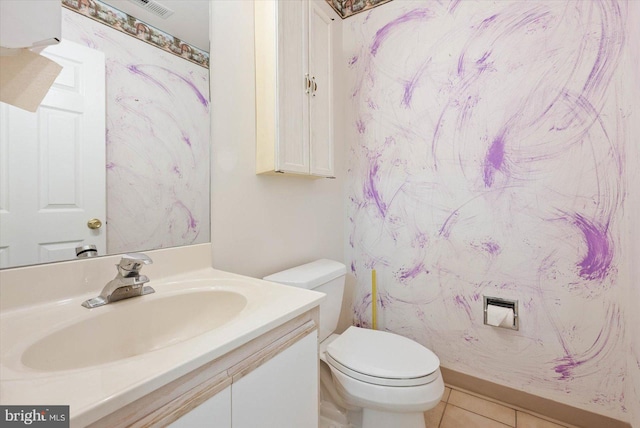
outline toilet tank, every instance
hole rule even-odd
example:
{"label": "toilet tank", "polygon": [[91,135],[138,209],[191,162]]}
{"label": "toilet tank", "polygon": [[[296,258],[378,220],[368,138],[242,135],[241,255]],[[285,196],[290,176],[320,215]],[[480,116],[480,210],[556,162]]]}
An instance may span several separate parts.
{"label": "toilet tank", "polygon": [[265,280],[291,286],[314,290],[325,293],[327,297],[320,303],[319,338],[321,342],[336,330],[341,310],[345,282],[346,268],[344,264],[326,259],[323,259],[272,274],[263,278]]}

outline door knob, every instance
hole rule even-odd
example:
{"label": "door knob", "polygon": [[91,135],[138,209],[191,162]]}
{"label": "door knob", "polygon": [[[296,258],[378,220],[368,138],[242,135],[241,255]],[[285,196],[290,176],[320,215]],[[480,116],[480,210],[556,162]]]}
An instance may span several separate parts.
{"label": "door knob", "polygon": [[94,218],[90,220],[87,223],[88,228],[93,229],[99,229],[102,225],[102,224],[101,220]]}

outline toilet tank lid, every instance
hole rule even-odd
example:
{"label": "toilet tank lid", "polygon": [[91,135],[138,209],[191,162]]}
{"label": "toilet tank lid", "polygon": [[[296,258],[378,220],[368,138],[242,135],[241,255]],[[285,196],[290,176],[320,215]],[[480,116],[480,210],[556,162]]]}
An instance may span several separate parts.
{"label": "toilet tank lid", "polygon": [[265,280],[292,286],[309,289],[313,289],[334,279],[346,274],[346,268],[344,264],[328,259],[321,259],[316,261],[278,272],[263,278]]}

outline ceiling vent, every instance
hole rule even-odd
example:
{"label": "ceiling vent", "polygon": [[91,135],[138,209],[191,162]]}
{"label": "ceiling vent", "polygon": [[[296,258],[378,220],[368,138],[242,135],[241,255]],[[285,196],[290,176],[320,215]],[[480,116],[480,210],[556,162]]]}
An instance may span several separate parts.
{"label": "ceiling vent", "polygon": [[141,7],[146,10],[159,16],[166,19],[174,13],[174,11],[168,8],[153,0],[128,0],[131,2]]}

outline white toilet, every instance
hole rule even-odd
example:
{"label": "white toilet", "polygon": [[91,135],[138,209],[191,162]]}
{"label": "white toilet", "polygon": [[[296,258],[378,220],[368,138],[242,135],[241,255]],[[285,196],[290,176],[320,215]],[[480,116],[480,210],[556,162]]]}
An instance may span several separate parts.
{"label": "white toilet", "polygon": [[350,326],[342,335],[332,334],[336,329],[342,304],[346,270],[343,264],[325,259],[317,261],[270,275],[262,279],[282,284],[310,289],[325,293],[328,297],[320,304],[320,359],[329,367],[331,375],[321,363],[321,420],[326,427],[387,428],[425,428],[423,412],[436,406],[444,393],[444,385],[439,366],[439,360],[433,352],[412,340],[392,333]]}

